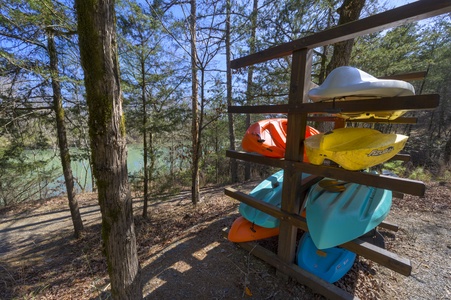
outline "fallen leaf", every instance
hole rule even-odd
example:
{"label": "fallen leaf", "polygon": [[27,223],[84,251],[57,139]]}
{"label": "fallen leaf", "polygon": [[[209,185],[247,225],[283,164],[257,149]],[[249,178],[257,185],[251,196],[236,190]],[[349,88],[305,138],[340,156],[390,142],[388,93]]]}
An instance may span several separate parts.
{"label": "fallen leaf", "polygon": [[252,296],[252,293],[248,287],[245,287],[245,294],[248,296]]}

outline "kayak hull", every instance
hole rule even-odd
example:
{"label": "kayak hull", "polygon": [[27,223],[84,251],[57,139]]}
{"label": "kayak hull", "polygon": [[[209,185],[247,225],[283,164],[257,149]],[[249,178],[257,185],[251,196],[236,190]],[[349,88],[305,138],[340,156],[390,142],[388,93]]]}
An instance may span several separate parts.
{"label": "kayak hull", "polygon": [[[249,195],[255,198],[280,208],[281,204],[283,183],[283,177],[284,171],[280,170],[264,180],[251,191]],[[239,211],[242,216],[254,224],[267,228],[272,228],[279,227],[280,222],[277,218],[263,212],[251,206],[241,202],[239,206]],[[301,177],[304,179],[311,175],[310,174],[303,173]]]}
{"label": "kayak hull", "polygon": [[371,187],[354,183],[347,183],[343,185],[345,191],[339,192],[334,192],[328,191],[321,187],[319,182],[310,189],[306,202],[306,218],[309,231],[313,241],[318,249],[324,249],[334,247],[355,239],[363,235],[378,226],[386,217],[390,210],[392,202],[392,192],[388,190]]}
{"label": "kayak hull", "polygon": [[240,216],[234,221],[228,234],[228,238],[231,242],[235,242],[237,243],[242,242],[246,242],[264,239],[279,235],[279,228],[266,228],[253,224],[249,221],[244,218],[245,217]]}
{"label": "kayak hull", "polygon": [[330,283],[334,283],[340,279],[351,269],[356,257],[356,254],[345,249],[336,247],[320,250],[314,244],[309,233],[304,233],[299,243],[299,244],[296,256],[298,266]]}
{"label": "kayak hull", "polygon": [[[242,149],[247,152],[254,152],[268,157],[279,158],[283,158],[285,155],[287,128],[287,119],[279,118],[271,119],[262,120],[251,125],[247,130],[242,140]],[[306,138],[319,133],[317,130],[307,125],[305,136]],[[304,160],[307,158],[304,154]]]}
{"label": "kayak hull", "polygon": [[396,134],[384,134],[376,130],[365,128],[339,128],[324,134],[315,135],[308,138],[304,142],[306,152],[309,162],[316,165],[321,165],[326,158],[335,162],[345,169],[350,170],[362,170],[382,163],[392,158],[403,149],[407,141],[408,137],[404,135]]}
{"label": "kayak hull", "polygon": [[[371,98],[411,96],[415,94],[414,87],[409,83],[401,80],[383,79],[379,79],[363,71],[353,67],[347,66],[343,66],[333,70],[327,77],[321,86],[314,88],[309,91],[309,97],[313,102],[339,100],[361,100]],[[403,115],[407,111],[403,110],[397,110],[393,111],[371,111],[363,112],[341,113],[337,115],[352,120],[369,118],[393,120]]]}

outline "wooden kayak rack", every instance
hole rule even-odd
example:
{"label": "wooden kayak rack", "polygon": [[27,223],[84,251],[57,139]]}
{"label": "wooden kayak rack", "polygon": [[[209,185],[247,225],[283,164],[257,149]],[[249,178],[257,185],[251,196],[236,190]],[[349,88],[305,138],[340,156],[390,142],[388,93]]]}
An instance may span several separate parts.
{"label": "wooden kayak rack", "polygon": [[[231,68],[238,69],[285,56],[292,55],[292,63],[288,104],[278,105],[243,106],[228,106],[228,113],[287,114],[288,122],[285,159],[278,159],[237,151],[227,151],[227,157],[284,169],[284,173],[281,208],[274,206],[231,188],[225,188],[225,194],[280,219],[280,232],[278,240],[278,249],[276,254],[254,243],[240,243],[240,245],[276,268],[279,274],[287,278],[291,278],[310,287],[316,292],[330,299],[355,299],[356,297],[300,268],[295,263],[297,230],[309,231],[305,219],[299,213],[302,202],[309,187],[325,177],[392,190],[396,193],[424,196],[425,188],[424,182],[412,180],[345,170],[334,166],[317,166],[303,162],[303,143],[307,122],[312,120],[326,122],[340,121],[335,117],[330,117],[329,113],[392,110],[416,111],[421,110],[432,110],[439,106],[439,95],[435,94],[353,101],[344,101],[313,103],[307,103],[307,87],[311,80],[312,50],[317,47],[332,44],[379,31],[451,12],[451,0],[429,0],[415,2],[381,13],[336,27],[290,42],[286,43],[231,61]],[[410,260],[358,239],[340,246],[406,276],[410,276],[412,268]],[[408,124],[417,123],[415,118],[399,118],[392,121],[382,121],[387,123]],[[407,80],[417,79],[422,73],[411,73],[395,78]],[[397,230],[397,225],[383,223],[379,226],[392,230]],[[368,119],[366,120],[354,120],[351,122],[381,122],[380,120]],[[307,173],[312,175],[300,182],[301,173]],[[396,159],[405,160],[409,158],[404,155],[397,155]]]}

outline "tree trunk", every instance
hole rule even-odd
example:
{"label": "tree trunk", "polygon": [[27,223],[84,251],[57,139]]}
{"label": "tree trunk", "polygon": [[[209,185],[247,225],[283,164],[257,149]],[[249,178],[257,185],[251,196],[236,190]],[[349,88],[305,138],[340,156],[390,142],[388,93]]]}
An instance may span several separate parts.
{"label": "tree trunk", "polygon": [[65,124],[65,116],[62,104],[62,99],[61,88],[58,73],[58,57],[53,33],[50,29],[47,34],[47,50],[49,55],[51,76],[53,95],[53,108],[55,113],[58,141],[61,161],[69,205],[72,220],[74,228],[74,237],[79,238],[83,229],[83,224],[76,195],[74,189],[74,180],[71,168],[71,162],[67,139]]}
{"label": "tree trunk", "polygon": [[[327,67],[327,74],[337,67],[349,65],[351,55],[354,42],[354,39],[350,39],[342,42],[336,43],[334,46],[332,58]],[[342,6],[337,10],[340,16],[338,24],[339,25],[345,24],[352,21],[358,20],[361,12],[365,4],[365,0],[344,0]]]}
{"label": "tree trunk", "polygon": [[78,27],[81,61],[85,76],[85,83],[89,116],[89,124],[93,165],[93,169],[97,182],[99,203],[102,215],[102,237],[111,283],[111,293],[113,299],[142,299],[141,273],[137,253],[136,238],[133,218],[132,201],[128,182],[127,161],[127,150],[125,134],[125,124],[122,107],[116,35],[115,4],[114,0],[76,0],[75,4],[78,18]]}
{"label": "tree trunk", "polygon": [[154,181],[153,172],[155,168],[156,160],[155,149],[154,144],[154,136],[152,131],[149,132],[149,133],[148,152],[150,157],[150,163],[148,167],[148,174],[149,190],[152,190]]}
{"label": "tree trunk", "polygon": [[143,181],[144,189],[143,210],[142,214],[143,218],[147,218],[148,204],[149,193],[148,158],[147,135],[147,113],[146,106],[147,108],[146,89],[146,80],[145,61],[143,55],[141,57],[141,69],[142,81],[141,86],[143,114],[142,121],[143,151],[144,177]]}
{"label": "tree trunk", "polygon": [[[216,155],[215,156],[215,172],[216,184],[220,183],[219,182],[219,176],[221,165],[220,167],[219,152],[219,134],[215,134],[214,137],[214,146]],[[219,132],[218,124],[219,123],[215,122],[215,132]]]}
{"label": "tree trunk", "polygon": [[446,165],[448,165],[451,159],[451,135],[445,145],[444,150],[444,161]]}
{"label": "tree trunk", "polygon": [[[349,65],[350,60],[353,46],[354,42],[354,39],[350,39],[345,41],[334,44],[332,57],[331,60],[327,66],[326,76],[333,70],[338,67],[343,66]],[[358,20],[362,9],[365,4],[365,0],[344,0],[342,6],[337,10],[340,16],[338,23],[338,25],[345,24],[352,21]],[[345,122],[328,123],[324,122],[320,124],[318,130],[322,132],[326,132],[336,128],[345,127]]]}
{"label": "tree trunk", "polygon": [[[322,47],[323,51],[320,55],[321,59],[320,60],[320,70],[318,76],[318,85],[321,85],[324,81],[328,73],[327,72],[327,58],[329,50],[331,46],[329,45],[325,45],[323,46]],[[333,21],[333,8],[331,5],[328,9],[327,18],[327,28],[331,27],[331,25]]]}
{"label": "tree trunk", "polygon": [[198,92],[198,83],[197,72],[198,68],[197,63],[196,32],[196,0],[190,0],[191,11],[190,14],[190,24],[191,46],[191,59],[192,81],[192,202],[195,206],[199,201],[200,196],[199,179],[199,164],[200,148],[199,133],[200,129],[199,124]]}
{"label": "tree trunk", "polygon": [[[253,9],[251,17],[251,37],[249,43],[249,48],[250,54],[256,53],[256,34],[257,24],[258,4],[258,0],[253,0]],[[253,98],[254,94],[253,83],[253,73],[254,67],[249,65],[248,70],[246,97],[246,101],[247,105],[253,105]],[[249,162],[245,162],[245,180],[249,180],[251,176],[251,165]],[[250,118],[250,114],[246,114],[246,121],[245,125],[247,129],[251,124]]]}
{"label": "tree trunk", "polygon": [[[227,81],[227,102],[228,106],[233,106],[232,93],[232,71],[230,66],[231,56],[230,50],[231,46],[230,37],[230,24],[231,4],[230,0],[227,0],[226,27],[226,38],[225,43],[226,49],[227,75],[226,73]],[[229,146],[230,150],[235,150],[235,138],[234,119],[232,113],[228,113],[228,120],[229,142]],[[230,174],[232,183],[238,182],[238,178],[237,163],[236,159],[230,158]]]}

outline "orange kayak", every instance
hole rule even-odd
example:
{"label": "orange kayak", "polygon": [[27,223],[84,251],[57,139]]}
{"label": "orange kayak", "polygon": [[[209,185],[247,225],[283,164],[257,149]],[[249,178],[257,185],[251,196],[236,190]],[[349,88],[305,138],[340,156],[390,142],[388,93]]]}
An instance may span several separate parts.
{"label": "orange kayak", "polygon": [[[279,158],[283,158],[285,155],[287,128],[287,119],[279,118],[271,119],[262,120],[251,125],[247,130],[242,141],[242,147],[244,151],[258,153],[268,157]],[[305,136],[307,138],[320,133],[314,127],[307,126]],[[304,161],[308,161],[306,156],[304,153]]]}
{"label": "orange kayak", "polygon": [[279,235],[279,228],[267,228],[256,225],[252,223],[246,219],[242,216],[241,216],[234,221],[228,234],[228,239],[232,242],[237,242],[235,243],[253,241],[267,238]]}
{"label": "orange kayak", "polygon": [[[279,227],[271,228],[262,227],[258,225],[253,224],[242,216],[241,216],[234,221],[228,234],[228,239],[232,242],[237,242],[235,243],[253,241],[267,238],[279,235]],[[300,215],[306,219],[306,213],[305,208]]]}

